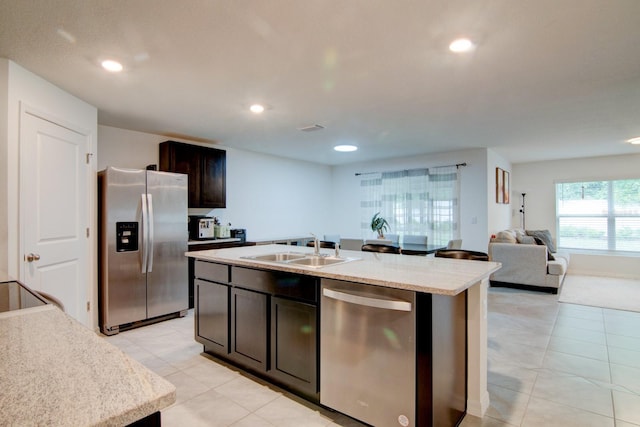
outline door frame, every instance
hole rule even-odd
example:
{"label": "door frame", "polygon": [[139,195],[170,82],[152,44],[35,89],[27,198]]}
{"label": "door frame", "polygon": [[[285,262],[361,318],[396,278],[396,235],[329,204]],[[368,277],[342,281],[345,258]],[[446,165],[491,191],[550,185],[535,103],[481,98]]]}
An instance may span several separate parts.
{"label": "door frame", "polygon": [[[88,151],[87,156],[88,162],[85,174],[86,186],[86,199],[85,222],[89,230],[89,237],[86,244],[87,251],[85,277],[86,288],[85,290],[89,308],[82,324],[98,332],[97,288],[97,204],[96,137],[90,129],[64,119],[54,114],[44,111],[25,102],[20,101],[18,130],[21,128],[25,115],[28,114],[62,127],[79,134],[86,138],[88,142]],[[24,137],[19,130],[18,135],[18,214],[17,218],[18,250],[17,260],[19,267],[17,272],[19,280],[24,280],[24,262],[23,257],[25,250],[23,213],[25,212],[24,199],[21,195],[26,191],[23,187],[24,183],[22,176],[25,171],[22,164],[24,157]]]}

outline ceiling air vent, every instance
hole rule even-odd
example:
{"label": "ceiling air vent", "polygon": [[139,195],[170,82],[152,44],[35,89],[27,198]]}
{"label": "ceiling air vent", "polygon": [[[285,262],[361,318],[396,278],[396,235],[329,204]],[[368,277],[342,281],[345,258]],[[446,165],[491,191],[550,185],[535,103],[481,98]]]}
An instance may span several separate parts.
{"label": "ceiling air vent", "polygon": [[298,130],[305,132],[310,132],[317,131],[325,128],[322,126],[317,124],[313,124],[315,125],[305,126],[307,127],[298,128]]}

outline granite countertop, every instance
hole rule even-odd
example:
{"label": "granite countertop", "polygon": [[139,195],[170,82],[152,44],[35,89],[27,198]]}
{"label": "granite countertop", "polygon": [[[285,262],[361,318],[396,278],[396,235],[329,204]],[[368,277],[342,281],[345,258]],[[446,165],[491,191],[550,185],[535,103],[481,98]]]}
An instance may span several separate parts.
{"label": "granite countertop", "polygon": [[175,387],[160,376],[152,372],[94,333],[52,305],[30,308],[0,313],[0,340],[3,344],[0,350],[0,425],[94,426],[125,425],[157,412],[175,402]]}
{"label": "granite countertop", "polygon": [[[318,268],[273,262],[266,262],[243,258],[244,257],[284,252],[313,253],[313,248],[307,247],[272,245],[255,246],[223,249],[216,249],[194,252],[186,252],[187,256],[198,259],[242,266],[312,275],[318,277],[349,281],[428,293],[447,295],[455,295],[469,288],[499,269],[502,264],[494,262],[473,261],[453,259],[341,250],[340,257],[359,258],[351,262]],[[321,254],[334,255],[334,249],[320,249]]]}

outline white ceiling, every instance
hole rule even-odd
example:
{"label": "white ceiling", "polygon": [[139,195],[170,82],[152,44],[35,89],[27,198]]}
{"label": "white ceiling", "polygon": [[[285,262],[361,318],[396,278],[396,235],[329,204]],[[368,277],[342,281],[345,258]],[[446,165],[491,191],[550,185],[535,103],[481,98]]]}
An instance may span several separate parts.
{"label": "white ceiling", "polygon": [[[513,162],[632,153],[640,153],[640,148],[623,142],[640,134],[640,0],[233,0],[0,0],[0,54],[99,108],[99,124],[190,139],[332,165],[386,158],[481,147],[491,148]],[[475,52],[459,56],[448,51],[449,42],[463,34],[478,43]],[[120,74],[107,74],[99,65],[104,58],[120,59],[126,70]],[[335,153],[331,148],[338,143],[353,143],[361,147],[356,153]],[[248,112],[248,106],[256,101],[270,106],[260,117]],[[326,129],[307,133],[297,129],[318,123]]]}

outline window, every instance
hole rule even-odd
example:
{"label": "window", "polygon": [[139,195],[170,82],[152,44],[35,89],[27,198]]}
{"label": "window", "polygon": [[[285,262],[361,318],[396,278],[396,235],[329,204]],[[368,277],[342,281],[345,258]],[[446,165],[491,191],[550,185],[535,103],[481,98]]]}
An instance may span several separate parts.
{"label": "window", "polygon": [[429,244],[446,245],[450,239],[458,238],[459,197],[458,168],[454,166],[426,169],[419,169],[391,172],[364,174],[361,179],[361,225],[362,237],[366,239],[372,237],[370,222],[373,215],[377,212],[390,223],[390,234],[409,235],[427,235]]}
{"label": "window", "polygon": [[556,183],[556,201],[558,240],[558,246],[566,248],[634,252],[640,252],[640,178],[629,180]]}

